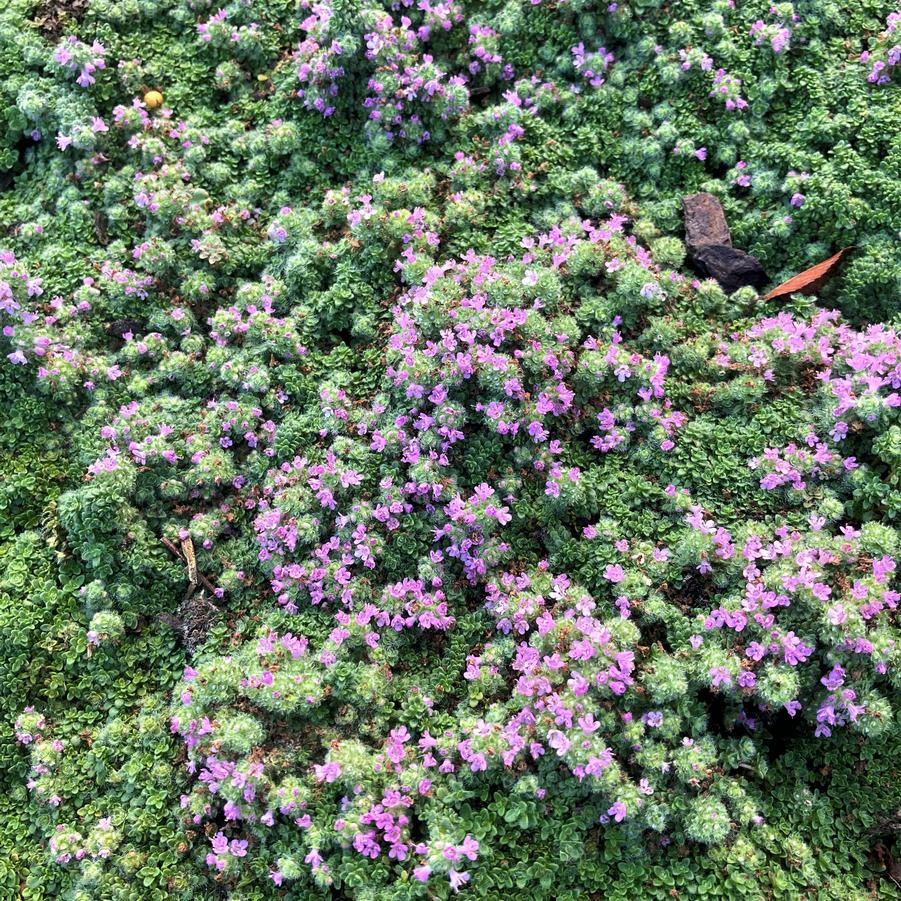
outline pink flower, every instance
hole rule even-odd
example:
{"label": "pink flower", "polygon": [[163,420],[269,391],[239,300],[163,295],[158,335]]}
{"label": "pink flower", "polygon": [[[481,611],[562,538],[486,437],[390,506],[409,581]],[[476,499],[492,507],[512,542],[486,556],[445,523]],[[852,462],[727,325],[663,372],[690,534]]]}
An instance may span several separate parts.
{"label": "pink flower", "polygon": [[618,823],[623,821],[626,817],[628,812],[625,804],[621,801],[617,801],[608,809],[607,814],[614,819],[614,821]]}
{"label": "pink flower", "polygon": [[470,874],[467,872],[461,872],[451,869],[448,874],[451,887],[456,894],[464,884],[470,881]]}

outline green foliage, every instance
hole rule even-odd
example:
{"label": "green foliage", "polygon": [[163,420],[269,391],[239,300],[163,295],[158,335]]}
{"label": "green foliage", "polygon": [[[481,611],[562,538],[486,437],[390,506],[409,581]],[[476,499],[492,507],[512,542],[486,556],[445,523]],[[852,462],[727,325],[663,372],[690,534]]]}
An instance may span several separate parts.
{"label": "green foliage", "polygon": [[[895,70],[879,85],[866,76],[893,48],[889,0],[782,4],[644,0],[430,4],[226,2],[142,0],[49,3],[11,0],[0,8],[0,251],[0,381],[0,900],[447,898],[625,899],[901,898],[883,871],[901,853],[887,820],[901,807],[897,702],[900,644],[895,607],[867,608],[893,586],[901,500],[901,425],[895,404],[898,320],[901,90]],[[774,284],[850,244],[856,248],[820,296],[767,305],[749,288],[731,295],[686,276],[680,197],[697,190],[721,197],[736,245],[759,256]],[[802,565],[828,603],[802,584],[776,623],[812,650],[798,666],[765,647],[765,628],[707,626],[707,618],[735,616],[751,582],[744,547],[792,539],[793,554],[756,559],[762,585],[778,595]],[[553,655],[567,652],[586,597],[609,637],[595,647],[636,656],[629,694],[570,695]],[[548,684],[600,725],[584,739],[596,755],[609,740],[615,763],[588,775],[565,726],[518,696],[520,644],[549,659]],[[368,813],[399,785],[410,798],[406,858],[365,854]],[[436,539],[444,506],[486,484],[496,490],[490,508],[473,503],[479,528]],[[486,585],[529,574],[539,588],[510,593],[523,617],[521,632],[485,603]],[[535,754],[503,767],[501,732],[513,716],[534,717]],[[455,768],[438,776],[413,755],[423,733],[440,737]],[[352,569],[353,619],[336,623],[343,566]],[[213,756],[235,767],[218,794],[200,774]],[[526,435],[533,420],[563,444],[559,456]],[[303,63],[322,59],[342,72],[300,79]],[[542,606],[562,620],[540,634],[532,621]],[[549,391],[564,408],[537,414],[537,398]],[[511,335],[489,316],[524,315]],[[860,714],[828,695],[853,689]],[[522,397],[501,376],[514,370],[527,388]],[[229,819],[225,802],[245,807],[250,819]],[[396,123],[384,96],[406,103]],[[572,386],[572,409],[552,393]],[[406,579],[420,594],[391,594]],[[81,85],[82,65],[104,59]],[[446,621],[423,626],[423,609]]]}

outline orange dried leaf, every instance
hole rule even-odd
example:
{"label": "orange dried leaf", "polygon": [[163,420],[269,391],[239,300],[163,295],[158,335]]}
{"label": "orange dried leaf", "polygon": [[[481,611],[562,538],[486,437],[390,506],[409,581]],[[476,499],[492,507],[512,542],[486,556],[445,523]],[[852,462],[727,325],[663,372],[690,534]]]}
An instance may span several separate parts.
{"label": "orange dried leaf", "polygon": [[813,294],[819,291],[835,273],[843,258],[854,249],[847,246],[831,257],[802,272],[773,289],[765,296],[765,300],[787,297],[794,293]]}

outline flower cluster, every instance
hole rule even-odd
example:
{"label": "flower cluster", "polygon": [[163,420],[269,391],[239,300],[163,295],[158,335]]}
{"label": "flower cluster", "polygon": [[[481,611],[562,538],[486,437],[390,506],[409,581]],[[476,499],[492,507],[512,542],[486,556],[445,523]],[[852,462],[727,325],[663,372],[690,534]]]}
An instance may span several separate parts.
{"label": "flower cluster", "polygon": [[297,66],[297,78],[301,85],[296,95],[303,100],[306,108],[318,110],[325,118],[334,113],[334,100],[338,92],[338,82],[345,74],[343,56],[354,51],[353,38],[349,35],[340,37],[333,33],[333,9],[330,3],[318,3],[314,5],[305,0],[302,8],[310,10],[310,14],[301,22],[301,28],[306,36],[299,46],[295,55]]}
{"label": "flower cluster", "polygon": [[867,81],[871,84],[878,86],[884,86],[891,83],[893,73],[901,61],[901,43],[893,43],[895,36],[901,29],[901,8],[887,15],[885,32],[881,35],[878,49],[875,55],[870,51],[864,51],[860,56],[860,63],[870,66],[870,70],[867,76]]}
{"label": "flower cluster", "polygon": [[77,74],[75,79],[77,84],[85,89],[96,83],[95,73],[105,69],[105,62],[106,48],[98,40],[89,45],[81,41],[72,34],[55,49],[52,58],[54,63],[62,69]]}
{"label": "flower cluster", "polygon": [[727,111],[742,111],[748,107],[748,103],[741,95],[741,80],[728,73],[724,68],[718,68],[714,73],[713,86],[708,96],[722,100]]}
{"label": "flower cluster", "polygon": [[[0,882],[65,897],[276,896],[593,895],[737,894],[873,890],[861,817],[847,817],[847,785],[811,800],[808,773],[873,761],[891,741],[899,683],[898,579],[901,466],[901,337],[890,319],[900,297],[890,160],[898,15],[874,38],[868,10],[800,18],[791,4],[655,3],[476,4],[450,0],[159,3],[92,0],[79,39],[46,46],[55,22],[27,23],[19,3],[0,10],[0,161],[7,226],[0,256],[0,392],[8,422],[0,432],[0,659],[8,728],[0,747],[4,770],[28,788],[6,793],[11,830],[0,841]],[[767,301],[687,272],[680,197],[700,189],[721,197],[736,244],[760,257],[774,284],[852,244],[856,247],[819,295]],[[840,857],[818,860],[798,837],[823,829]],[[874,91],[838,49],[867,46]],[[867,765],[851,782],[875,786],[883,771]],[[164,40],[144,27],[152,14],[166,18]],[[109,78],[103,41],[124,60]],[[875,817],[887,791],[860,800]],[[30,846],[41,835],[52,868]],[[619,868],[618,847],[640,857]]]}
{"label": "flower cluster", "polygon": [[[367,92],[362,104],[367,113],[367,129],[371,138],[381,135],[389,141],[400,139],[421,143],[431,139],[429,123],[458,118],[468,107],[469,95],[464,74],[449,75],[425,49],[440,33],[451,31],[464,18],[455,3],[418,4],[423,20],[417,27],[406,14],[397,22],[391,13],[368,7],[352,15],[328,1],[314,4],[304,2],[309,14],[300,25],[306,35],[294,55],[300,87],[296,93],[306,108],[315,110],[327,118],[334,114],[341,81],[351,72],[365,72]],[[495,73],[503,61],[496,49],[496,34],[490,27],[474,25],[470,27],[468,72],[471,76],[481,72]]]}
{"label": "flower cluster", "polygon": [[66,864],[71,861],[102,860],[109,858],[115,851],[122,839],[122,833],[112,825],[110,818],[101,818],[87,836],[63,824],[58,825],[49,842],[49,848],[57,863]]}
{"label": "flower cluster", "polygon": [[589,83],[591,87],[597,88],[604,84],[606,73],[614,61],[614,55],[602,47],[593,52],[587,52],[583,42],[571,48],[574,67],[581,77]]}
{"label": "flower cluster", "polygon": [[421,38],[405,19],[398,25],[389,14],[376,15],[371,31],[364,34],[366,59],[374,65],[374,72],[369,78],[363,106],[368,112],[370,131],[383,134],[390,142],[396,137],[421,143],[431,138],[427,120],[446,120],[458,117],[468,108],[469,98],[465,75],[449,75],[436,64],[433,56],[421,49]]}
{"label": "flower cluster", "polygon": [[790,2],[771,6],[769,12],[771,19],[768,23],[762,19],[756,20],[751,27],[751,34],[754,38],[755,46],[769,44],[774,53],[778,55],[790,49],[790,43],[792,35],[791,25],[798,22],[799,18]]}

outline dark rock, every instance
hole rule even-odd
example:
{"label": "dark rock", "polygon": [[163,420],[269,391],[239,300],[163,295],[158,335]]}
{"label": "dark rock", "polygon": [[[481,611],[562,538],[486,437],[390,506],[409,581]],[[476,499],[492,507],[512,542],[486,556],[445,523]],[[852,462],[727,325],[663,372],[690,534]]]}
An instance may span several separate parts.
{"label": "dark rock", "polygon": [[118,351],[124,346],[125,342],[124,335],[131,333],[136,335],[141,334],[143,330],[143,326],[140,321],[131,319],[115,320],[105,326],[105,330],[112,340],[110,342],[112,351]]}
{"label": "dark rock", "polygon": [[732,240],[721,203],[715,196],[709,193],[698,193],[682,197],[686,238],[686,244],[690,256],[694,257],[696,251],[706,245],[720,245],[731,246]]}
{"label": "dark rock", "polygon": [[764,286],[768,279],[763,267],[756,258],[730,245],[708,245],[698,248],[693,257],[696,270],[701,277],[711,277],[717,280],[726,293],[730,294],[744,286],[751,286],[758,289]]}
{"label": "dark rock", "polygon": [[683,196],[684,219],[687,250],[690,262],[701,277],[711,277],[717,280],[726,292],[731,293],[743,286],[752,286],[759,289],[767,282],[767,276],[758,260],[745,252],[732,246],[731,236],[721,202],[709,192]]}
{"label": "dark rock", "polygon": [[99,244],[104,247],[109,244],[109,238],[107,228],[107,221],[105,215],[99,209],[95,213],[95,235]]}
{"label": "dark rock", "polygon": [[133,334],[139,334],[143,328],[141,321],[134,319],[124,319],[111,322],[105,326],[106,332],[110,335],[121,338],[126,334],[130,332]]}

